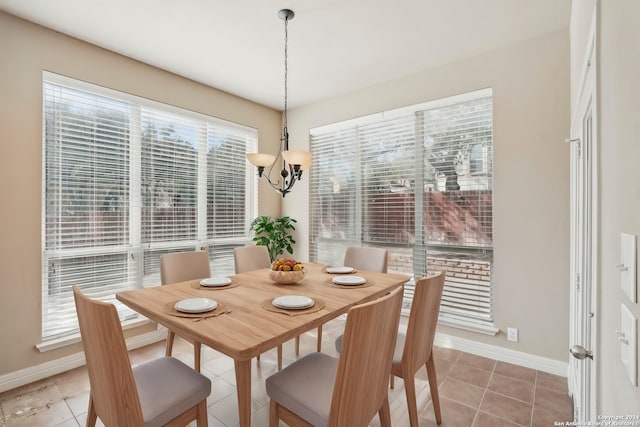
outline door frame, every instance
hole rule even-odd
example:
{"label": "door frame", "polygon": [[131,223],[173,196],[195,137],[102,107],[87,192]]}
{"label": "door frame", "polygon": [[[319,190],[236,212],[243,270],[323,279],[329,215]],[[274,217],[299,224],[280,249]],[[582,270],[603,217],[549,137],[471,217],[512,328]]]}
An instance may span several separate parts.
{"label": "door frame", "polygon": [[[596,10],[594,10],[584,62],[581,69],[580,83],[571,123],[570,225],[570,345],[583,345],[587,333],[588,350],[592,351],[594,360],[586,359],[579,361],[570,357],[568,377],[569,391],[574,401],[574,416],[576,421],[595,421],[597,412],[597,382],[596,369],[599,344],[597,330],[598,321],[599,293],[598,269],[599,255],[598,245],[599,237],[599,220],[598,216],[599,194],[598,154],[599,152],[597,118],[598,107],[597,94]],[[576,189],[581,188],[578,184],[587,185],[583,190],[587,200],[586,212],[575,211],[579,201]],[[590,140],[588,145],[583,141],[585,112],[590,112],[591,118]],[[578,162],[584,162],[588,158],[582,177],[589,176],[580,183],[576,182],[580,178],[576,169]],[[578,237],[588,244],[580,260],[576,242]],[[574,369],[575,365],[588,363],[588,369]],[[577,227],[581,229],[582,236],[576,236]],[[588,222],[584,227],[579,227],[585,220]],[[586,291],[577,293],[576,287]],[[579,277],[576,270],[580,270],[583,274]],[[576,407],[576,400],[581,404]]]}

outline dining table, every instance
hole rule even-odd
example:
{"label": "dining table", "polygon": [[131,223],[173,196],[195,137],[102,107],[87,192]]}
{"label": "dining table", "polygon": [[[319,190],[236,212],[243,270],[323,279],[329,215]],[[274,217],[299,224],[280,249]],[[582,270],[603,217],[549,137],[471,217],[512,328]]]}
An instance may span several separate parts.
{"label": "dining table", "polygon": [[[380,297],[411,279],[401,274],[368,272],[355,270],[347,275],[332,274],[326,265],[303,262],[304,278],[295,284],[279,284],[270,279],[269,268],[228,276],[229,282],[223,286],[207,287],[196,280],[167,285],[118,292],[115,296],[118,300],[149,319],[166,327],[192,342],[199,342],[234,359],[240,427],[251,426],[251,360],[260,354],[348,312],[351,307]],[[174,309],[177,302],[194,298],[206,298],[217,302],[216,310],[200,314],[185,314]],[[314,300],[311,307],[291,309],[274,306],[273,300],[280,297],[293,298],[304,297]],[[344,285],[334,283],[334,278],[361,277],[364,283],[347,280]]]}

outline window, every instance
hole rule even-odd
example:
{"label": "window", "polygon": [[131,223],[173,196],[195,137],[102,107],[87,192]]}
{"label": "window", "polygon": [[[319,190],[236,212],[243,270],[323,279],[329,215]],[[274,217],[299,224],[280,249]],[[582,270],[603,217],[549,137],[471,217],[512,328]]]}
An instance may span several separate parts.
{"label": "window", "polygon": [[[385,247],[391,252],[389,270],[420,277],[432,270],[448,270],[441,311],[440,322],[488,333],[495,333],[491,309],[492,245],[492,91],[488,89],[467,94],[364,117],[311,130],[311,148],[315,162],[311,172],[311,225],[310,252],[312,260],[323,263],[340,264],[347,246],[355,245]],[[409,306],[413,291],[411,282],[405,288],[405,305]]]}
{"label": "window", "polygon": [[250,242],[249,223],[256,215],[255,196],[255,175],[246,167],[245,154],[256,150],[257,130],[48,73],[44,73],[43,196],[43,313],[42,336],[44,341],[77,332],[77,323],[71,286],[76,285],[91,296],[115,303],[123,320],[138,316],[115,300],[116,291],[159,285],[159,256],[165,253],[184,250],[205,249],[209,251],[213,271],[223,274],[233,274],[233,248]]}

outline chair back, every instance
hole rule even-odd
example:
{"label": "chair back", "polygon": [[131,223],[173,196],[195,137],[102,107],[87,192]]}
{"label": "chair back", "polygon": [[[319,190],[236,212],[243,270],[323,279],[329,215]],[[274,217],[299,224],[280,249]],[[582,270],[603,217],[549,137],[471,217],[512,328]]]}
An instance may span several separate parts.
{"label": "chair back", "polygon": [[73,290],[90,383],[91,395],[95,412],[106,426],[140,426],[144,424],[143,416],[136,385],[116,309],[113,305],[86,297],[74,285]]}
{"label": "chair back", "polygon": [[345,252],[344,263],[345,266],[356,268],[356,269],[374,272],[387,273],[388,251],[382,248],[368,247],[357,247],[353,246],[347,248]]}
{"label": "chair back", "polygon": [[440,306],[445,279],[445,272],[443,271],[433,276],[420,278],[416,283],[407,327],[405,343],[402,358],[402,365],[410,368],[407,372],[416,372],[420,366],[424,366],[431,354],[434,339],[438,320]]}
{"label": "chair back", "polygon": [[399,323],[403,285],[384,297],[349,309],[343,337],[342,351],[339,358],[329,417],[329,426],[366,426],[379,411],[387,397],[387,384],[389,378]]}
{"label": "chair back", "polygon": [[211,273],[209,259],[207,251],[188,251],[186,252],[176,252],[162,255],[160,258],[160,272],[162,285],[177,283],[190,280],[201,279],[211,277]]}
{"label": "chair back", "polygon": [[234,248],[234,256],[235,274],[267,268],[270,268],[271,263],[267,247],[263,246],[245,246],[243,247]]}

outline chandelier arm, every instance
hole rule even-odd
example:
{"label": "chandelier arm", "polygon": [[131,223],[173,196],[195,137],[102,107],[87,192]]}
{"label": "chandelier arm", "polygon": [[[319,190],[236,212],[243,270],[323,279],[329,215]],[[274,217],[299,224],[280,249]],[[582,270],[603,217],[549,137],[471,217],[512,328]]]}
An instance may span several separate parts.
{"label": "chandelier arm", "polygon": [[[259,177],[264,177],[269,185],[283,196],[290,192],[296,182],[300,180],[302,176],[302,171],[301,167],[308,161],[306,167],[310,167],[310,154],[308,160],[303,160],[298,164],[291,164],[285,159],[284,152],[289,151],[288,116],[288,21],[292,19],[295,15],[293,11],[289,9],[283,9],[278,12],[278,16],[285,21],[284,65],[284,107],[283,130],[281,138],[280,150],[271,165],[267,166],[263,166],[257,164]],[[282,158],[282,167],[277,180],[271,180],[271,175],[276,164],[280,165],[279,158]],[[296,156],[291,158],[299,159],[300,157]]]}

